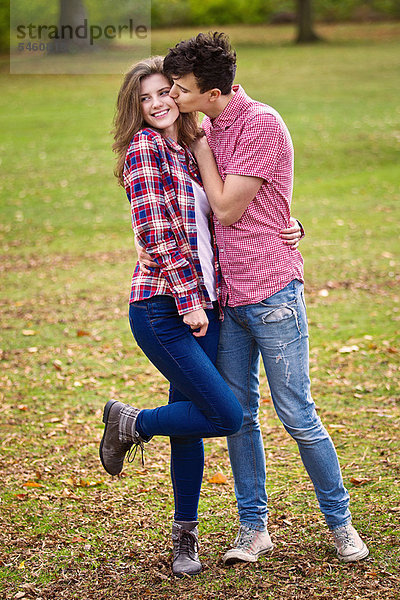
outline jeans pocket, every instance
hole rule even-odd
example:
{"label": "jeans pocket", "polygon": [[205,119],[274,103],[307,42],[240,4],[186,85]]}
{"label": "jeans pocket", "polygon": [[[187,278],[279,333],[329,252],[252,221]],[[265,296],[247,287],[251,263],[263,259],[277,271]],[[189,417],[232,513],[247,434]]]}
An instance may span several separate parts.
{"label": "jeans pocket", "polygon": [[263,303],[259,303],[257,334],[257,338],[260,345],[265,348],[280,348],[297,340],[301,337],[301,333],[299,323],[299,318],[296,300],[286,304],[265,306]]}
{"label": "jeans pocket", "polygon": [[177,308],[175,302],[173,298],[165,295],[161,295],[159,296],[155,296],[147,300],[147,313],[151,322],[155,319],[165,318],[172,317],[176,317],[178,313]]}
{"label": "jeans pocket", "polygon": [[283,321],[287,319],[293,318],[295,314],[295,309],[288,305],[284,305],[280,306],[274,307],[269,306],[262,316],[263,323],[275,323]]}

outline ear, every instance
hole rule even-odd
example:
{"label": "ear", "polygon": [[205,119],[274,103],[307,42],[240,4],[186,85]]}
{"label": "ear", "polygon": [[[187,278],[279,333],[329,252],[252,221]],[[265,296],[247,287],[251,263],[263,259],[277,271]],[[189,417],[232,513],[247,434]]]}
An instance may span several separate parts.
{"label": "ear", "polygon": [[213,88],[212,90],[209,90],[208,95],[208,99],[210,102],[214,102],[218,100],[222,94],[221,90],[217,88]]}

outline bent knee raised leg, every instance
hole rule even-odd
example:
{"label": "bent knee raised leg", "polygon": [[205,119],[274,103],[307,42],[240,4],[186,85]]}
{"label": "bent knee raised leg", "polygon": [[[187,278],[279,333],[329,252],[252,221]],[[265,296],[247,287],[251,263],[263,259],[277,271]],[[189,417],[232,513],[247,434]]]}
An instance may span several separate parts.
{"label": "bent knee raised leg", "polygon": [[219,435],[224,436],[230,436],[236,433],[241,429],[243,421],[243,411],[239,403],[236,400],[230,404],[229,409],[225,411],[224,415],[220,417],[220,422],[218,426],[218,430]]}
{"label": "bent knee raised leg", "polygon": [[230,436],[235,434],[241,429],[243,421],[243,413],[241,409],[232,412],[232,414],[224,420],[223,427],[224,430],[223,435],[226,436]]}
{"label": "bent knee raised leg", "polygon": [[226,434],[233,438],[245,436],[244,437],[253,435],[255,433],[259,433],[261,436],[261,428],[259,423],[258,418],[250,418],[246,413],[240,421],[240,426],[230,434]]}

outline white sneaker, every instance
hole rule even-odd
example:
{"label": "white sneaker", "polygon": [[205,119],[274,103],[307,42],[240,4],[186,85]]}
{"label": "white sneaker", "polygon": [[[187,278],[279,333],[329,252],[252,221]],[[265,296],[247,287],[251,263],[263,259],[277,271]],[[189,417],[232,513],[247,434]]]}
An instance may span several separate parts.
{"label": "white sneaker", "polygon": [[345,562],[351,562],[360,560],[368,556],[369,551],[366,545],[362,540],[354,527],[350,524],[348,524],[331,531],[333,536],[338,558]]}
{"label": "white sneaker", "polygon": [[274,548],[271,539],[267,530],[259,531],[251,529],[244,525],[240,525],[239,532],[234,543],[234,547],[226,552],[222,559],[225,564],[231,564],[237,561],[256,562],[260,556],[265,554]]}

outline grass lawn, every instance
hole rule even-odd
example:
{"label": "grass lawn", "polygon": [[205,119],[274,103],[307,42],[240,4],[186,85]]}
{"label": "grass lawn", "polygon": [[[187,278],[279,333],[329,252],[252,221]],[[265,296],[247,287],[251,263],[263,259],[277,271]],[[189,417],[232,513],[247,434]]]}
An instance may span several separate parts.
{"label": "grass lawn", "polygon": [[[276,549],[256,564],[223,568],[220,558],[237,530],[236,507],[225,439],[206,441],[206,470],[200,508],[201,554],[205,571],[193,580],[176,580],[171,576],[169,537],[173,507],[170,485],[168,440],[159,438],[149,443],[144,469],[138,461],[128,466],[120,479],[111,480],[102,469],[98,457],[103,403],[112,397],[148,408],[166,401],[167,384],[136,347],[128,326],[127,305],[131,274],[135,260],[127,200],[112,176],[113,160],[109,133],[120,76],[10,76],[3,73],[0,101],[1,151],[1,310],[0,563],[0,598],[124,600],[178,598],[185,600],[244,599],[397,599],[400,590],[399,395],[399,166],[400,110],[399,106],[400,24],[322,27],[327,42],[313,47],[292,47],[290,28],[227,28],[238,50],[238,79],[251,95],[274,106],[282,114],[292,132],[296,153],[296,175],[293,211],[304,223],[307,234],[300,248],[304,254],[310,327],[313,392],[321,416],[337,446],[346,485],[351,495],[354,521],[372,550],[369,558],[358,565],[340,565],[293,441],[288,437],[275,416],[263,374],[261,418],[266,449],[271,531]],[[164,53],[171,44],[195,30],[153,32],[154,52]],[[226,485],[211,482],[218,471],[226,476]]]}

